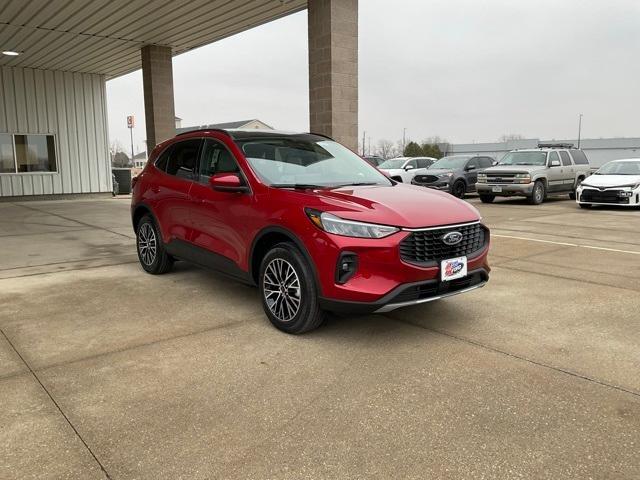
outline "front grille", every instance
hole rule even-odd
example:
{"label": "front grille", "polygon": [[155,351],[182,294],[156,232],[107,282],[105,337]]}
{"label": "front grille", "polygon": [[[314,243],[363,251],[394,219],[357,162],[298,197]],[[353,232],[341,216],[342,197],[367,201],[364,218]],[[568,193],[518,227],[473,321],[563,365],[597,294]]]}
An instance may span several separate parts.
{"label": "front grille", "polygon": [[487,183],[497,183],[495,184],[514,183],[515,174],[497,174],[487,173]]}
{"label": "front grille", "polygon": [[[482,225],[477,223],[454,227],[446,227],[430,230],[413,232],[400,242],[400,257],[407,262],[422,265],[433,265],[442,260],[463,256],[471,256],[478,251],[482,250],[488,240],[488,232]],[[462,240],[456,245],[446,245],[441,238],[446,234],[454,231],[461,232]]]}
{"label": "front grille", "polygon": [[619,194],[622,190],[616,189],[606,190],[602,191],[593,189],[584,189],[580,198],[581,201],[586,202],[602,203],[623,204],[629,204],[629,197],[620,197]]}
{"label": "front grille", "polygon": [[416,175],[414,178],[416,182],[421,183],[433,183],[437,181],[438,181],[438,177],[434,175]]}
{"label": "front grille", "polygon": [[488,279],[486,272],[482,271],[476,271],[465,277],[445,282],[429,281],[419,285],[408,287],[402,291],[391,300],[390,303],[400,303],[429,298],[462,290],[479,284]]}

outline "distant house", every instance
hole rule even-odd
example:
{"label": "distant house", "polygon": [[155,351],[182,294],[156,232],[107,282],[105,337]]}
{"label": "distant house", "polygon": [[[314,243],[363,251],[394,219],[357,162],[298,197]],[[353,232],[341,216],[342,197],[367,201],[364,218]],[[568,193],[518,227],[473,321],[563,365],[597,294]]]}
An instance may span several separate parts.
{"label": "distant house", "polygon": [[189,127],[176,128],[176,133],[181,133],[193,130],[204,129],[248,129],[269,130],[273,130],[274,128],[258,119],[252,119],[250,120],[246,120],[213,124],[200,125]]}
{"label": "distant house", "polygon": [[147,161],[147,151],[143,151],[133,156],[133,167],[143,169]]}

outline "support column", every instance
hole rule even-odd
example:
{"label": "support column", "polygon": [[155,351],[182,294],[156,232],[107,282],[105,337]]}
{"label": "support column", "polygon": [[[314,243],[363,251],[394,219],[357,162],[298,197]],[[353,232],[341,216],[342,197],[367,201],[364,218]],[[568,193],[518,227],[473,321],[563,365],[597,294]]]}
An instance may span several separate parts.
{"label": "support column", "polygon": [[358,0],[308,0],[309,71],[310,119],[310,132],[325,134],[355,151],[358,149]]}
{"label": "support column", "polygon": [[175,135],[175,117],[171,47],[148,45],[141,48],[141,52],[146,128],[148,154],[159,143],[170,138]]}

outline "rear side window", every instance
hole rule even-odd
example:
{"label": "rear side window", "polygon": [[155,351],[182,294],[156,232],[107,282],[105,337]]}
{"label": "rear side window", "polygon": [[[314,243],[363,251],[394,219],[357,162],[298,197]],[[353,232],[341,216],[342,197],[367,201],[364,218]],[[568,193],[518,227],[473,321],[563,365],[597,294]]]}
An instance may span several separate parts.
{"label": "rear side window", "polygon": [[589,163],[587,158],[583,151],[579,150],[575,149],[577,150],[571,150],[571,155],[573,158],[575,164],[584,165],[588,165]]}
{"label": "rear side window", "polygon": [[168,174],[187,179],[191,179],[194,173],[197,161],[201,140],[199,139],[185,140],[174,145],[168,160],[166,170]]}
{"label": "rear side window", "polygon": [[163,171],[166,171],[166,167],[168,162],[169,157],[174,146],[170,146],[164,150],[158,158],[155,163],[156,168],[157,168]]}
{"label": "rear side window", "polygon": [[560,151],[559,153],[562,160],[562,165],[565,166],[570,166],[572,165],[570,156],[569,155],[566,151]]}

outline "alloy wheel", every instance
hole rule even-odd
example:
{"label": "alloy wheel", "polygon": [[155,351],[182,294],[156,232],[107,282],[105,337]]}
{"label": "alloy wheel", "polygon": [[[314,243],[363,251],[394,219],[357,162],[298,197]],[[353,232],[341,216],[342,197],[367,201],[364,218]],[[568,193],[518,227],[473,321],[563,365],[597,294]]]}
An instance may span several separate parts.
{"label": "alloy wheel", "polygon": [[144,264],[148,266],[152,265],[156,257],[157,249],[157,244],[156,235],[154,230],[149,223],[143,223],[138,232],[138,247],[140,258]]}
{"label": "alloy wheel", "polygon": [[301,290],[299,278],[293,266],[287,261],[281,258],[274,258],[267,266],[264,273],[263,282],[263,290],[266,303],[271,313],[279,320],[283,322],[291,321],[297,315],[301,302]]}

